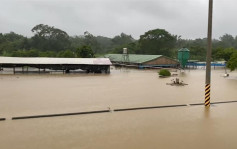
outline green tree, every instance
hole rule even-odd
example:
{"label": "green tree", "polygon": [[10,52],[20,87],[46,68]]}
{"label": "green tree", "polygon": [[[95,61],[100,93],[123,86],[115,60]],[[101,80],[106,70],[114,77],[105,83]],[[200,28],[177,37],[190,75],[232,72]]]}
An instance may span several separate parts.
{"label": "green tree", "polygon": [[87,47],[91,47],[91,49],[92,49],[94,53],[100,53],[98,52],[102,50],[101,49],[100,45],[96,39],[96,37],[92,35],[92,34],[87,31],[85,32],[84,33],[84,45],[89,46]]}
{"label": "green tree", "polygon": [[74,53],[70,50],[66,50],[64,51],[60,51],[57,56],[57,57],[68,58],[74,58],[75,57]]}
{"label": "green tree", "polygon": [[24,36],[17,34],[13,32],[11,32],[9,33],[4,34],[5,41],[13,42],[16,41],[26,38]]}
{"label": "green tree", "polygon": [[165,30],[163,29],[154,29],[156,30],[151,30],[147,32],[143,35],[140,36],[139,43],[140,48],[142,53],[147,54],[156,54],[160,55],[171,56],[172,54],[172,49],[174,49],[176,43],[177,37],[177,36],[172,35]]}
{"label": "green tree", "polygon": [[138,47],[138,43],[137,42],[133,42],[131,43],[130,43],[118,46],[111,51],[110,53],[122,54],[123,52],[123,48],[127,48],[128,49],[128,53],[131,54],[139,54],[140,52]]}
{"label": "green tree", "polygon": [[235,70],[237,67],[237,52],[235,51],[231,56],[228,62],[227,63],[227,67],[231,69],[231,71]]}
{"label": "green tree", "polygon": [[35,49],[30,49],[32,50],[21,50],[13,51],[10,56],[15,57],[39,57],[39,50]]}
{"label": "green tree", "polygon": [[78,48],[79,47],[84,46],[82,45],[86,45],[85,42],[85,37],[81,35],[79,36],[74,36],[70,37],[69,41],[70,39],[72,49],[74,49],[74,50]]}
{"label": "green tree", "polygon": [[110,52],[113,48],[113,43],[111,38],[101,36],[97,36],[96,39],[98,43],[100,46],[101,50],[97,52],[100,53],[106,53]]}
{"label": "green tree", "polygon": [[234,37],[232,35],[226,34],[220,37],[220,43],[221,47],[226,48],[233,48],[235,45],[234,41],[235,43],[235,41]]}
{"label": "green tree", "polygon": [[11,33],[1,34],[0,35],[0,54],[5,56],[9,56],[12,52],[17,50],[25,48],[24,47],[24,40],[27,39],[27,38],[21,35],[20,35],[13,32],[9,32]]}
{"label": "green tree", "polygon": [[205,48],[201,46],[192,46],[189,48],[190,52],[190,59],[204,61],[206,58],[206,48]]}
{"label": "green tree", "polygon": [[13,57],[26,57],[26,52],[22,50],[16,50],[18,51],[13,51],[10,56]]}
{"label": "green tree", "polygon": [[39,51],[35,49],[30,49],[32,50],[26,51],[26,56],[29,57],[39,57]]}
{"label": "green tree", "polygon": [[114,46],[118,46],[127,44],[131,43],[135,41],[131,35],[128,35],[124,33],[120,33],[122,34],[116,36],[111,40]]}
{"label": "green tree", "polygon": [[40,50],[39,55],[39,57],[56,57],[57,56],[56,52],[52,51],[50,51],[42,52]]}
{"label": "green tree", "polygon": [[47,25],[41,24],[34,26],[31,31],[35,34],[32,38],[32,47],[33,47],[42,51],[58,51],[65,50],[69,48],[70,48],[70,42],[68,34],[64,31],[61,30],[57,28],[52,27]]}
{"label": "green tree", "polygon": [[224,59],[220,57],[219,53],[225,49],[223,48],[219,47],[217,48],[213,48],[212,51],[212,55],[213,61],[219,60],[223,60]]}
{"label": "green tree", "polygon": [[76,50],[76,53],[77,57],[86,58],[93,58],[94,57],[94,53],[90,46],[83,46],[79,48]]}
{"label": "green tree", "polygon": [[223,50],[219,49],[219,50],[216,54],[217,58],[222,59],[226,60],[224,61],[229,61],[229,60],[234,52],[236,52],[236,49],[232,48],[228,48]]}

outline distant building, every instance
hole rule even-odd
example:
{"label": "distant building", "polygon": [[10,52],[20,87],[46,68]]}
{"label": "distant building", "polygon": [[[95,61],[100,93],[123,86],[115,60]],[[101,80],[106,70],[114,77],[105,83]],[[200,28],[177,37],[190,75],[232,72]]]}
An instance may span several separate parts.
{"label": "distant building", "polygon": [[161,55],[143,55],[133,54],[129,54],[129,56],[128,60],[124,61],[124,54],[108,54],[103,57],[108,58],[109,58],[112,63],[116,65],[117,64],[135,65],[139,66],[140,68],[145,67],[173,67],[173,68],[178,66],[179,64],[179,62],[178,61],[168,57]]}
{"label": "distant building", "polygon": [[40,73],[40,69],[61,70],[67,72],[78,69],[84,70],[88,72],[104,72],[109,73],[110,71],[110,65],[112,64],[108,58],[54,58],[34,57],[36,58],[28,57],[0,57],[0,69],[5,68],[13,68],[14,74],[15,72],[15,68],[20,67],[22,67],[22,71],[24,72],[24,67],[31,67],[38,68]]}

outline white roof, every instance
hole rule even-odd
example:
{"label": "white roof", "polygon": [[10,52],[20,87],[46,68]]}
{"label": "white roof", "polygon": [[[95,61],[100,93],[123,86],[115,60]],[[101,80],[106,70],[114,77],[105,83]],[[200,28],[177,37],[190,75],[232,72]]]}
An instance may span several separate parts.
{"label": "white roof", "polygon": [[110,60],[108,59],[110,58],[48,58],[38,57],[34,58],[24,57],[0,57],[0,64],[79,64],[96,65],[112,65]]}

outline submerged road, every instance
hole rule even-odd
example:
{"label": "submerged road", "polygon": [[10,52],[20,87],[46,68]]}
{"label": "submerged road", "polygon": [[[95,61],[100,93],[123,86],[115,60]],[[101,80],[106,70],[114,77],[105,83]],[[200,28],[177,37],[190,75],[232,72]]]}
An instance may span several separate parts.
{"label": "submerged road", "polygon": [[170,149],[174,148],[177,149],[198,149],[202,148],[217,149],[222,149],[224,148],[233,149],[237,148],[237,144],[236,140],[237,136],[237,119],[236,115],[237,111],[236,104],[217,104],[208,109],[203,106],[194,106],[174,108],[153,109],[151,110],[119,112],[100,114],[93,114],[85,116],[80,116],[80,118],[74,116],[60,117],[41,119],[33,119],[18,121],[6,121],[0,123],[0,132],[1,130],[0,140],[1,148],[8,149],[16,148],[19,149],[33,148],[56,149],[63,149],[74,148],[91,149],[98,148],[109,149],[113,148],[118,149],[129,149],[133,148],[140,149],[151,149],[155,148]]}
{"label": "submerged road", "polygon": [[[13,120],[27,119],[38,118],[55,117],[64,116],[81,115],[94,114],[110,112],[118,112],[125,111],[142,110],[150,109],[165,108],[174,108],[178,107],[193,106],[197,106],[204,105],[204,103],[192,103],[194,104],[189,104],[171,105],[156,106],[142,107],[135,107],[131,108],[115,109],[110,109],[110,107],[109,106],[109,110],[105,110],[91,111],[78,112],[70,113],[52,114],[39,115],[25,116],[12,117],[12,121]],[[211,103],[211,105],[220,104],[233,103],[237,103],[237,99],[236,101],[225,101],[215,102]],[[7,120],[4,118],[0,118],[0,122],[1,121]]]}

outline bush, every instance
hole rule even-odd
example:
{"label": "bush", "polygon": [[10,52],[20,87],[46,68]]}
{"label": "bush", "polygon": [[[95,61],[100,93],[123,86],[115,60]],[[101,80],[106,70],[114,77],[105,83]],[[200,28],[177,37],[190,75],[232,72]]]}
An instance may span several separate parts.
{"label": "bush", "polygon": [[165,69],[161,69],[159,73],[160,76],[171,76],[171,74],[169,70]]}

